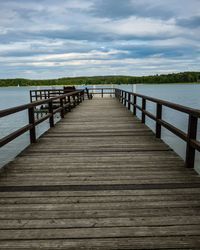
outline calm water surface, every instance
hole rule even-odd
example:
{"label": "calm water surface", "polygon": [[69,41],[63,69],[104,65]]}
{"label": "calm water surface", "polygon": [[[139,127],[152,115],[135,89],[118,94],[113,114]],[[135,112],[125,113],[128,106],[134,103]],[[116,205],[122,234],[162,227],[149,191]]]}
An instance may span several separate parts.
{"label": "calm water surface", "polygon": [[[120,88],[127,90],[162,99],[194,108],[200,109],[200,85],[196,84],[172,84],[174,85],[167,84],[157,85],[159,84],[151,85],[143,84],[141,85],[121,85]],[[29,90],[35,88],[31,87],[22,87],[16,88],[10,87],[8,88],[0,88],[0,109],[3,109],[27,103],[29,102]],[[2,166],[11,160],[29,144],[29,134],[27,133],[0,149],[0,166]],[[3,118],[0,123],[0,136],[1,138],[22,126],[27,124],[27,112],[20,112],[20,113]],[[167,121],[175,125],[186,132],[187,130],[188,116],[180,112],[172,110],[168,108],[164,108],[163,113],[163,118]],[[170,132],[163,128],[162,129],[162,139],[168,144],[184,159],[186,147],[185,142],[184,142]],[[48,121],[47,122],[39,125],[37,131],[37,137],[47,130],[49,126]],[[197,171],[200,171],[200,154],[197,152],[195,167]],[[155,114],[155,105],[147,101],[147,110]],[[155,123],[147,117],[147,124],[153,131],[155,128]],[[200,123],[198,129],[198,138],[200,141]],[[137,116],[142,115],[138,111]],[[45,87],[37,87],[42,89]]]}

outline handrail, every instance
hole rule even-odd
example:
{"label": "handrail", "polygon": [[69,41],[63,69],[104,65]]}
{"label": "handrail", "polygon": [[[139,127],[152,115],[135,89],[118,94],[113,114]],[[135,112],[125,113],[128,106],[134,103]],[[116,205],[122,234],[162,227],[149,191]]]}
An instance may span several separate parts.
{"label": "handrail", "polygon": [[[133,114],[136,115],[137,109],[141,111],[142,115],[141,120],[142,124],[146,122],[146,116],[155,121],[156,123],[156,137],[161,139],[161,128],[164,127],[183,140],[187,143],[185,165],[189,168],[194,168],[195,158],[195,150],[200,151],[200,143],[197,139],[197,132],[198,120],[200,117],[200,110],[188,107],[170,102],[140,94],[119,89],[115,89],[115,97],[119,99],[120,102],[130,110],[132,105],[133,109]],[[162,119],[162,110],[163,106],[176,110],[189,115],[188,124],[188,129],[187,133],[184,132],[168,122]],[[153,114],[146,110],[146,102],[148,101],[156,103],[156,115]],[[142,98],[142,104],[140,107],[137,103],[138,98]]]}
{"label": "handrail", "polygon": [[65,94],[54,97],[49,98],[40,100],[39,101],[35,101],[31,103],[26,104],[11,108],[6,109],[4,110],[0,110],[0,118],[1,118],[8,115],[21,111],[26,110],[26,109],[34,107],[45,104],[54,100],[55,100],[67,97],[68,96],[72,96],[77,94],[81,92],[82,91],[76,91],[72,92]]}
{"label": "handrail", "polygon": [[[133,95],[138,97],[143,98],[149,101],[160,104],[165,106],[179,111],[184,113],[191,114],[200,118],[200,110],[198,109],[191,108],[186,106],[182,105],[167,101],[161,99],[155,98],[140,94],[132,92],[127,91],[123,91],[126,92],[128,94]],[[121,90],[119,89],[114,89],[117,90]]]}
{"label": "handrail", "polygon": [[[105,94],[109,94],[111,95],[115,94],[115,89],[113,88],[109,88],[105,87],[107,88],[98,87],[96,88],[88,88],[89,91],[92,91],[92,93],[90,94],[95,95],[101,95],[102,99],[103,98]],[[93,91],[98,91],[96,92],[95,92]],[[97,92],[99,91],[101,92]],[[111,91],[108,91],[109,90]]]}
{"label": "handrail", "polygon": [[[54,96],[56,96],[64,93],[64,89],[41,89],[39,90],[30,90],[30,99],[32,103],[34,98],[36,100],[39,100],[46,99],[53,95]],[[103,98],[105,94],[115,94],[115,89],[112,87],[92,87],[87,87],[86,90],[88,91],[88,95],[101,95],[102,99]]]}
{"label": "handrail", "polygon": [[[52,98],[44,99],[23,105],[3,110],[0,110],[0,118],[17,113],[23,111],[27,110],[28,112],[29,124],[26,125],[19,129],[4,137],[0,139],[0,147],[4,146],[5,145],[24,133],[28,131],[30,131],[30,143],[35,143],[36,141],[36,126],[41,123],[48,119],[49,119],[50,127],[54,127],[54,114],[58,113],[58,111],[61,115],[61,118],[65,118],[64,117],[66,110],[70,111],[72,106],[75,106],[80,103],[84,100],[84,90],[78,90],[80,91],[75,91],[57,96]],[[44,105],[45,103],[47,106],[48,112],[45,116],[41,118],[36,120],[35,118],[34,109],[38,106]],[[59,106],[55,110],[53,106],[53,101],[55,101],[56,100],[60,101],[59,102]]]}

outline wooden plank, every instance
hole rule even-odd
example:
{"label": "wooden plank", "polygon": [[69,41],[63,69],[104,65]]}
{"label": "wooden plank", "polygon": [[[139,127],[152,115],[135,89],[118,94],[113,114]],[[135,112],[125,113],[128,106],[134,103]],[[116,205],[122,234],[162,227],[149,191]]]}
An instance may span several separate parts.
{"label": "wooden plank", "polygon": [[94,197],[104,196],[102,197],[111,196],[124,196],[122,197],[131,196],[147,196],[158,195],[162,196],[167,195],[183,195],[183,190],[184,191],[184,195],[194,195],[198,196],[200,192],[200,188],[186,188],[182,189],[184,188],[170,189],[151,189],[147,188],[149,189],[131,190],[126,190],[128,189],[122,190],[102,190],[98,191],[92,190],[82,191],[84,190],[78,191],[49,191],[27,192],[0,192],[0,197],[11,197],[15,198],[20,197],[29,197],[27,198],[36,197],[91,197],[96,196]]}
{"label": "wooden plank", "polygon": [[4,240],[5,241],[0,242],[0,246],[2,250],[13,249],[56,249],[60,249],[64,250],[69,249],[82,249],[89,250],[87,249],[118,250],[127,249],[132,250],[134,245],[134,249],[149,249],[153,250],[158,249],[163,249],[167,250],[172,249],[198,249],[200,242],[199,236],[185,237],[175,237],[172,236],[168,237],[142,237],[126,238],[122,237],[120,238],[116,238],[112,237],[108,239],[88,239],[86,240],[82,239],[78,239],[46,240],[25,240],[21,241],[17,240],[8,241]]}
{"label": "wooden plank", "polygon": [[181,207],[162,207],[158,208],[139,208],[125,209],[127,210],[121,209],[105,209],[103,210],[99,209],[73,210],[75,211],[61,210],[48,210],[50,211],[43,210],[34,210],[26,211],[28,210],[20,211],[0,211],[0,220],[4,220],[5,218],[11,220],[15,219],[18,220],[23,220],[21,219],[28,220],[57,219],[76,219],[87,218],[85,219],[96,218],[119,218],[124,217],[122,218],[153,217],[165,217],[184,216],[182,217],[189,216],[191,217],[196,216],[200,216],[200,211],[199,207],[189,207],[185,208]]}
{"label": "wooden plank", "polygon": [[[67,197],[69,196],[63,197],[58,197],[54,196],[56,197],[34,197],[18,198],[20,197],[12,198],[1,198],[0,196],[0,204],[56,204],[65,204],[84,203],[95,203],[97,202],[97,198],[94,196],[83,196]],[[151,201],[176,201],[197,200],[195,201],[200,200],[200,196],[196,194],[182,195],[181,194],[177,195],[172,195],[168,194],[169,195],[147,195],[139,196],[127,195],[119,196],[121,195],[113,196],[100,196],[98,197],[98,202],[100,203],[115,202],[139,202],[146,201],[144,202]]]}
{"label": "wooden plank", "polygon": [[98,201],[95,203],[87,203],[65,204],[51,204],[53,203],[47,204],[1,204],[0,211],[1,212],[6,212],[4,211],[10,212],[37,211],[41,210],[46,211],[50,211],[54,210],[61,211],[66,210],[64,211],[86,210],[86,209],[93,210],[106,210],[110,209],[119,210],[142,209],[146,208],[150,209],[153,208],[157,209],[166,207],[175,208],[179,208],[200,207],[199,205],[200,201],[198,200],[188,200],[182,201],[184,200],[180,201],[143,201],[135,203],[136,202],[115,202],[99,203]]}
{"label": "wooden plank", "polygon": [[167,226],[167,225],[162,227],[152,226],[148,227],[143,226],[137,227],[128,227],[94,228],[96,227],[89,228],[57,229],[56,228],[52,229],[48,228],[49,229],[25,229],[15,230],[17,229],[0,230],[0,240],[15,240],[44,239],[78,239],[83,238],[81,239],[104,238],[109,238],[113,237],[117,238],[122,237],[152,237],[181,236],[185,236],[185,237],[194,235],[195,236],[200,236],[200,225],[185,225]]}

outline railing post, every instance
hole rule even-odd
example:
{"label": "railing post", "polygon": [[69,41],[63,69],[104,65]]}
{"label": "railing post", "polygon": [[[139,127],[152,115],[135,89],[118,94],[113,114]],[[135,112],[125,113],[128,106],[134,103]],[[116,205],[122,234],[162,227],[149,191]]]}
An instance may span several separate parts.
{"label": "railing post", "polygon": [[128,94],[128,110],[130,110],[131,104],[130,105],[131,97],[130,93],[128,93]]}
{"label": "railing post", "polygon": [[82,92],[77,93],[79,94],[79,96],[80,104],[83,100],[82,99]]}
{"label": "railing post", "polygon": [[34,111],[34,107],[30,107],[28,110],[29,122],[30,125],[32,125],[32,128],[30,130],[30,143],[35,143],[36,141],[36,137],[35,122]]}
{"label": "railing post", "polygon": [[80,104],[82,100],[81,99],[80,91],[77,95],[79,104]]}
{"label": "railing post", "polygon": [[146,109],[146,99],[144,98],[142,98],[142,123],[145,123],[146,118],[145,120],[146,117],[144,112]]}
{"label": "railing post", "polygon": [[49,105],[49,114],[51,115],[49,119],[50,127],[54,127],[55,126],[54,123],[54,119],[53,108],[53,104],[52,100],[48,103]]}
{"label": "railing post", "polygon": [[63,100],[64,100],[64,104],[65,108],[64,106],[64,111],[66,114],[67,111],[66,106],[67,102],[66,95]]}
{"label": "railing post", "polygon": [[123,105],[126,106],[126,93],[127,92],[123,91],[124,95],[122,96],[124,96]]}
{"label": "railing post", "polygon": [[126,108],[127,100],[127,92],[124,92],[124,99],[125,97],[124,101],[124,105]]}
{"label": "railing post", "polygon": [[73,101],[73,106],[74,108],[77,104],[76,101],[76,97],[73,93],[72,97]]}
{"label": "railing post", "polygon": [[31,89],[29,93],[30,95],[30,101],[32,104],[33,100],[33,96],[32,95],[33,91]]}
{"label": "railing post", "polygon": [[103,97],[103,89],[102,87],[101,94],[102,99]]}
{"label": "railing post", "polygon": [[195,158],[195,148],[190,145],[190,140],[192,139],[196,140],[197,134],[198,118],[192,115],[189,115],[188,127],[187,144],[186,151],[186,155],[185,166],[188,168],[194,168]]}
{"label": "railing post", "polygon": [[136,115],[136,106],[135,106],[137,103],[137,97],[138,96],[134,95],[133,102],[134,106],[133,104],[133,115],[137,116]]}
{"label": "railing post", "polygon": [[61,98],[60,101],[60,107],[62,108],[60,114],[62,119],[63,118],[64,118],[65,113],[64,106],[63,98]]}
{"label": "railing post", "polygon": [[115,96],[120,102],[120,90],[116,89],[115,90]]}
{"label": "railing post", "polygon": [[70,96],[68,96],[68,100],[69,108],[69,112],[71,112],[71,100]]}
{"label": "railing post", "polygon": [[158,103],[157,102],[156,113],[156,138],[161,138],[161,124],[157,121],[161,119],[162,119],[162,105]]}
{"label": "railing post", "polygon": [[76,96],[78,106],[80,103],[80,96],[78,92],[75,96]]}

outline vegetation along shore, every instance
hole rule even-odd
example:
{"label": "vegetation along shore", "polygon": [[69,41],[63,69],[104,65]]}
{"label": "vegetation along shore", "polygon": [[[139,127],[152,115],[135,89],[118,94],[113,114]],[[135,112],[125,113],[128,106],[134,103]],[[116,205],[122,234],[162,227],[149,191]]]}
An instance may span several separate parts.
{"label": "vegetation along shore", "polygon": [[181,73],[166,74],[161,75],[143,76],[105,76],[83,77],[68,77],[56,79],[38,80],[33,80],[20,78],[12,79],[0,79],[0,87],[15,86],[36,86],[67,85],[87,85],[110,84],[139,84],[144,83],[151,84],[155,83],[159,84],[166,83],[200,83],[200,72],[183,72]]}

